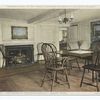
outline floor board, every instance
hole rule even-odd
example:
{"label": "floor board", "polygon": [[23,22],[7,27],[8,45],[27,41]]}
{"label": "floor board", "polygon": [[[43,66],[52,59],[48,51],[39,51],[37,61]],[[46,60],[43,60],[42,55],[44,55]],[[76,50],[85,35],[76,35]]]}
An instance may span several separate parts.
{"label": "floor board", "polygon": [[[50,83],[49,81],[45,82],[43,87],[40,87],[41,81],[43,77],[44,73],[44,68],[43,64],[35,64],[31,66],[21,67],[19,66],[15,68],[9,68],[11,67],[4,69],[6,68],[0,69],[0,91],[2,92],[7,91],[5,92],[10,91],[22,91],[26,92],[24,91],[33,92],[49,92],[50,90]],[[82,67],[80,72],[78,68],[73,68],[68,76],[70,84],[70,90],[67,85],[63,85],[55,84],[54,88],[53,89],[54,92],[96,92],[96,88],[94,87],[83,84],[83,85],[80,89],[80,82],[82,75],[82,71],[83,73]],[[91,73],[87,71],[86,74],[86,78],[84,78],[88,81],[91,81],[90,76],[91,78]]]}

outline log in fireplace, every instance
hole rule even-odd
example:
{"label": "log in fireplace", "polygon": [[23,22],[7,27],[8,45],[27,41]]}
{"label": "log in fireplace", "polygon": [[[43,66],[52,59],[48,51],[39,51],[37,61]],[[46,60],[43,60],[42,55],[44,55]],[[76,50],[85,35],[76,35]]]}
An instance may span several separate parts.
{"label": "log in fireplace", "polygon": [[6,56],[9,56],[11,58],[7,60],[6,59],[6,64],[7,68],[9,66],[25,65],[28,65],[33,63],[34,62],[34,58],[33,53],[34,55],[34,50],[33,45],[13,45],[9,46],[5,46],[5,52]]}

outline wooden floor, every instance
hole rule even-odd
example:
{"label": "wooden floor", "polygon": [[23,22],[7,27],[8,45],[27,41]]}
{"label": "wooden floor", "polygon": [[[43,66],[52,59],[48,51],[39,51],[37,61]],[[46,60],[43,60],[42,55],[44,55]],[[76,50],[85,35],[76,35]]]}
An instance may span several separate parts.
{"label": "wooden floor", "polygon": [[[34,64],[34,65],[23,67],[14,67],[12,68],[8,67],[7,69],[3,68],[4,69],[0,69],[0,89],[1,93],[3,91],[7,92],[8,91],[28,91],[37,92],[35,91],[42,92],[40,91],[45,92],[50,91],[50,82],[45,82],[43,87],[40,87],[41,81],[43,77],[44,73],[44,68],[43,64]],[[53,89],[54,92],[82,92],[96,92],[96,88],[88,85],[83,84],[83,85],[80,89],[80,82],[82,75],[82,71],[83,73],[82,67],[80,72],[78,68],[74,68],[71,70],[71,74],[69,75],[68,76],[70,84],[70,90],[67,85],[63,85],[55,84],[55,87]],[[89,81],[91,81],[90,77],[91,73],[86,72],[86,79]]]}

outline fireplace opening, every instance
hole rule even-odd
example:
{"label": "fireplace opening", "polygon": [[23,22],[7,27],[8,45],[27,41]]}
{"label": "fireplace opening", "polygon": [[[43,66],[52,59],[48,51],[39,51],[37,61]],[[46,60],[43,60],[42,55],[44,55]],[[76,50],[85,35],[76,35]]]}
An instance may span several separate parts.
{"label": "fireplace opening", "polygon": [[33,63],[34,61],[33,53],[34,51],[33,45],[18,45],[14,46],[5,46],[5,50],[6,56],[9,56],[11,58],[6,61],[6,66],[12,66],[16,65],[14,66],[19,65],[28,65]]}

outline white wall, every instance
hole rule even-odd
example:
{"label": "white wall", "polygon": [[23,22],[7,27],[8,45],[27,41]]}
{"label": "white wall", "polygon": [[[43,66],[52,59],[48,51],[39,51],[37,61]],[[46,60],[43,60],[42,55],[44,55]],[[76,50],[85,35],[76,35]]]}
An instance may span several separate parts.
{"label": "white wall", "polygon": [[[58,32],[58,27],[56,25],[52,24],[47,24],[49,23],[45,24],[28,24],[24,21],[21,21],[9,19],[0,19],[0,43],[3,43],[5,45],[20,45],[29,44],[33,44],[34,46],[34,58],[36,62],[37,58],[37,43],[42,42],[50,42],[55,44],[55,46],[56,44],[58,49],[59,42],[58,39],[59,41]],[[28,39],[20,39],[22,40],[18,39],[20,40],[16,39],[11,39],[11,26],[21,26],[28,27]],[[1,60],[3,59],[1,59],[0,62],[2,62]],[[0,57],[2,58],[1,55]],[[1,64],[3,63],[0,63]]]}
{"label": "white wall", "polygon": [[[59,40],[63,39],[62,38],[61,31],[59,30],[59,26],[58,26],[54,24],[47,23],[43,24],[42,23],[40,24],[28,24],[24,21],[13,20],[9,19],[10,20],[6,19],[0,19],[0,43],[4,43],[6,45],[12,45],[21,44],[19,45],[24,44],[33,44],[34,46],[34,56],[36,61],[37,59],[37,43],[42,42],[50,42],[54,43],[57,47],[59,50]],[[82,47],[80,48],[89,48],[90,40],[90,20],[86,20],[86,21],[79,22],[78,25],[78,39],[86,41],[86,43],[83,43]],[[11,37],[11,26],[23,26],[28,27],[28,39],[26,40],[12,40]]]}
{"label": "white wall", "polygon": [[[70,44],[73,49],[78,49],[77,41],[80,40],[82,40],[83,41],[81,47],[81,49],[89,49],[90,47],[90,42],[91,44],[90,38],[91,40],[91,36],[90,32],[91,34],[90,29],[90,20],[87,20],[79,22],[76,24],[78,25],[77,29],[73,27],[71,28],[70,29],[69,34],[70,38],[69,36],[70,40]],[[71,35],[72,35],[72,36],[71,37]],[[74,37],[74,35],[75,35],[75,36]],[[76,38],[76,36],[77,36],[77,37]]]}
{"label": "white wall", "polygon": [[59,40],[58,33],[58,27],[56,25],[50,24],[38,24],[34,26],[35,32],[34,38],[35,36],[34,40],[34,44],[35,50],[34,48],[35,57],[35,61],[37,58],[37,44],[41,42],[52,43],[56,45],[58,49]]}
{"label": "white wall", "polygon": [[79,37],[78,37],[80,41],[81,39],[83,42],[81,48],[84,49],[89,49],[90,48],[91,38],[90,25],[90,20],[85,20],[87,21],[83,21],[78,24],[79,25],[78,30]]}
{"label": "white wall", "polygon": [[[2,31],[1,27],[1,23],[0,25],[0,44],[2,44],[2,32],[1,29]],[[3,62],[2,58],[2,55],[0,51],[0,68],[2,65],[2,60]]]}
{"label": "white wall", "polygon": [[[34,30],[33,32],[34,28],[33,30],[33,25],[27,24],[27,23],[23,21],[9,20],[11,21],[6,20],[4,21],[2,21],[1,24],[2,36],[2,40],[5,45],[11,45],[15,44],[13,45],[20,44],[24,44],[22,43],[27,44],[33,44],[34,38]],[[16,39],[12,39],[11,36],[11,26],[19,26],[28,27],[28,39],[22,39],[20,40]]]}
{"label": "white wall", "polygon": [[[0,19],[0,44],[9,45],[20,45],[29,44],[33,44],[34,40],[34,30],[33,25],[29,24],[28,25],[25,21],[21,21],[9,19]],[[28,39],[17,40],[17,39],[12,40],[11,35],[11,26],[21,26],[28,27]],[[0,68],[2,65],[2,56],[0,52]]]}

